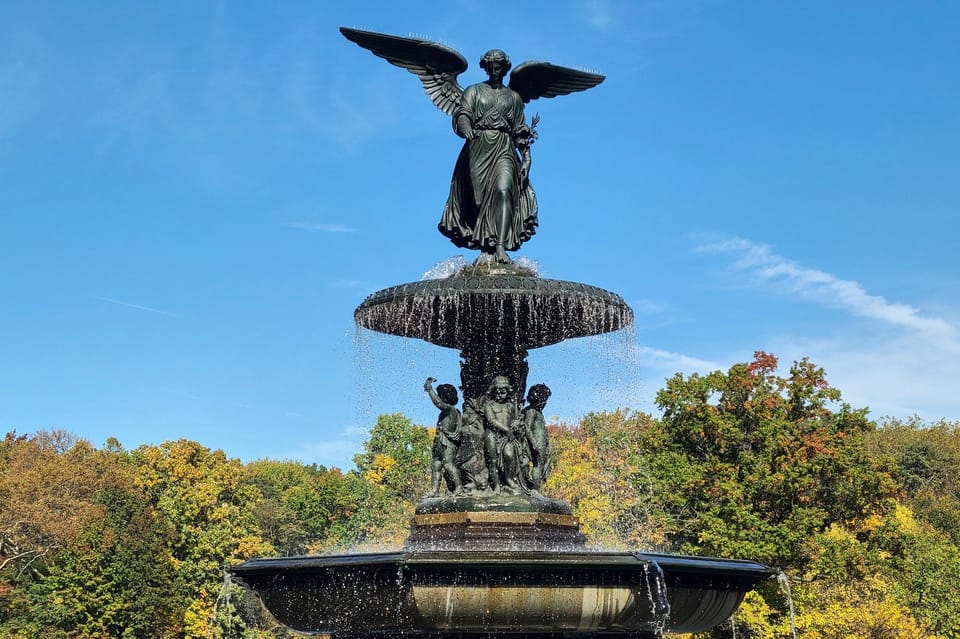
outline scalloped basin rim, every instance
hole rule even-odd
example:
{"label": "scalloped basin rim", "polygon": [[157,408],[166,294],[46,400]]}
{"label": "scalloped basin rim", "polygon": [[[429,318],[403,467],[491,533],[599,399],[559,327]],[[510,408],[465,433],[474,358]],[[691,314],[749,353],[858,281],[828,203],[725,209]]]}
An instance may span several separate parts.
{"label": "scalloped basin rim", "polygon": [[474,343],[488,341],[494,335],[500,336],[508,326],[510,338],[518,347],[529,349],[557,343],[566,339],[596,335],[619,330],[633,324],[633,312],[620,295],[588,284],[528,276],[510,275],[489,275],[427,280],[397,285],[371,293],[355,310],[354,319],[357,324],[370,330],[399,336],[418,338],[441,346],[462,349]]}
{"label": "scalloped basin rim", "polygon": [[394,564],[418,565],[486,566],[490,565],[572,567],[621,565],[655,562],[665,572],[678,572],[691,574],[712,573],[732,573],[739,576],[756,578],[757,582],[774,576],[776,571],[760,563],[744,560],[644,552],[586,551],[579,552],[573,551],[554,552],[546,551],[461,551],[420,550],[334,555],[312,555],[254,559],[227,569],[238,576],[263,572],[307,570],[332,566]]}

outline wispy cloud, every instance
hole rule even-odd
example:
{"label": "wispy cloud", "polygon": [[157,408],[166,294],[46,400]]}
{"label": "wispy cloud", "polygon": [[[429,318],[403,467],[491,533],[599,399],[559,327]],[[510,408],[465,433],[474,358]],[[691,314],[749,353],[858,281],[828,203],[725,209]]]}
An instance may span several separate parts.
{"label": "wispy cloud", "polygon": [[776,354],[784,363],[806,357],[824,367],[832,384],[843,391],[845,400],[856,406],[869,406],[874,417],[891,415],[903,418],[916,414],[926,419],[955,418],[960,414],[960,403],[955,392],[956,379],[960,376],[960,339],[957,325],[949,319],[932,315],[910,305],[894,302],[870,293],[860,284],[817,269],[804,266],[775,253],[770,247],[737,237],[701,244],[695,251],[733,255],[731,266],[740,280],[751,286],[759,286],[882,324],[895,330],[883,331],[851,329],[847,326],[818,323],[814,334],[781,334],[755,346]]}
{"label": "wispy cloud", "polygon": [[655,315],[660,314],[668,310],[669,306],[667,303],[656,300],[648,299],[637,299],[630,302],[632,308],[637,314],[650,315]]}
{"label": "wispy cloud", "polygon": [[748,276],[753,285],[775,285],[777,291],[785,291],[828,306],[843,309],[854,315],[877,320],[917,332],[952,349],[960,349],[957,328],[945,319],[923,315],[918,309],[908,305],[888,301],[884,297],[870,294],[857,282],[843,279],[818,269],[808,268],[777,254],[768,246],[737,237],[700,245],[695,250],[702,253],[730,253],[736,256],[732,266],[740,273]]}
{"label": "wispy cloud", "polygon": [[903,418],[917,415],[927,420],[960,418],[960,400],[956,393],[956,381],[960,376],[960,358],[917,333],[906,333],[899,336],[839,334],[827,339],[790,335],[775,337],[765,348],[781,357],[781,365],[805,357],[824,367],[831,384],[843,392],[844,400],[857,407],[868,406],[873,417],[892,416]]}
{"label": "wispy cloud", "polygon": [[614,18],[609,5],[605,0],[587,0],[582,4],[588,24],[599,30],[606,30],[613,24]]}
{"label": "wispy cloud", "polygon": [[133,303],[116,299],[100,296],[94,296],[96,299],[110,303],[153,313],[167,316],[176,317],[174,313],[167,311]]}
{"label": "wispy cloud", "polygon": [[361,443],[368,431],[354,426],[347,426],[339,432],[331,434],[328,438],[312,441],[299,442],[294,449],[270,456],[285,459],[294,459],[309,463],[316,463],[329,467],[337,467],[348,471],[352,466],[353,455],[361,449]]}
{"label": "wispy cloud", "polygon": [[720,364],[710,361],[679,353],[643,346],[637,346],[637,357],[641,366],[649,366],[654,368],[687,373],[696,372],[704,373],[723,368]]}
{"label": "wispy cloud", "polygon": [[295,222],[291,222],[286,225],[291,228],[312,231],[330,233],[353,233],[358,231],[355,228],[340,224],[315,223]]}

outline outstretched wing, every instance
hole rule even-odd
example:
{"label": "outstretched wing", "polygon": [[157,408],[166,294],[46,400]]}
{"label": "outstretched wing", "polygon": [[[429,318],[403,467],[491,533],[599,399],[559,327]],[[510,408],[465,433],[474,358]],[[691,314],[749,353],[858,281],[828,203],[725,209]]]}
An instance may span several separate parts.
{"label": "outstretched wing", "polygon": [[509,87],[520,95],[524,103],[543,97],[550,98],[588,89],[600,84],[606,76],[556,65],[546,62],[526,61],[514,68],[510,76]]}
{"label": "outstretched wing", "polygon": [[452,115],[459,104],[463,90],[457,82],[457,76],[468,68],[468,63],[458,52],[446,46],[427,40],[402,37],[341,27],[340,32],[348,39],[378,56],[397,66],[405,69],[418,76],[427,94],[435,105],[448,115]]}

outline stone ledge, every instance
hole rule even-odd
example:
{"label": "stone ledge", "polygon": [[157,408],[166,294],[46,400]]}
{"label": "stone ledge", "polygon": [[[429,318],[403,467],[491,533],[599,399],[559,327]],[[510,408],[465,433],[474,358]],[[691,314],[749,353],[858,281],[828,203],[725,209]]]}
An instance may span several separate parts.
{"label": "stone ledge", "polygon": [[413,521],[416,526],[437,526],[469,524],[473,523],[494,524],[498,523],[516,525],[530,525],[543,524],[553,526],[578,527],[579,523],[577,519],[571,515],[535,512],[530,512],[475,511],[471,512],[440,513],[415,515]]}

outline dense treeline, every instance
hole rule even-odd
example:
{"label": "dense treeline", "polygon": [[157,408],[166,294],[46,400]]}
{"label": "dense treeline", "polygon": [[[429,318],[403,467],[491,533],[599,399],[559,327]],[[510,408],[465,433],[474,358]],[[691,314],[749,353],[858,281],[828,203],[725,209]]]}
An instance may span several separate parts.
{"label": "dense treeline", "polygon": [[[631,412],[589,414],[578,425],[550,427],[555,461],[545,493],[571,501],[586,533],[596,546],[637,548],[752,559],[780,568],[792,590],[799,636],[813,639],[960,638],[960,434],[960,423],[870,422],[865,410],[849,407],[825,379],[824,371],[804,359],[780,376],[775,358],[759,351],[753,361],[709,374],[672,377],[657,396],[662,418]],[[397,414],[379,417],[350,471],[265,459],[244,464],[187,439],[128,450],[112,439],[99,449],[64,432],[10,433],[0,442],[0,637],[271,637],[283,634],[251,606],[239,588],[224,583],[222,566],[257,556],[369,550],[398,546],[405,537],[415,503],[429,488],[430,431]],[[772,639],[791,636],[787,601],[781,584],[771,582],[750,593],[734,620],[711,636]]]}

